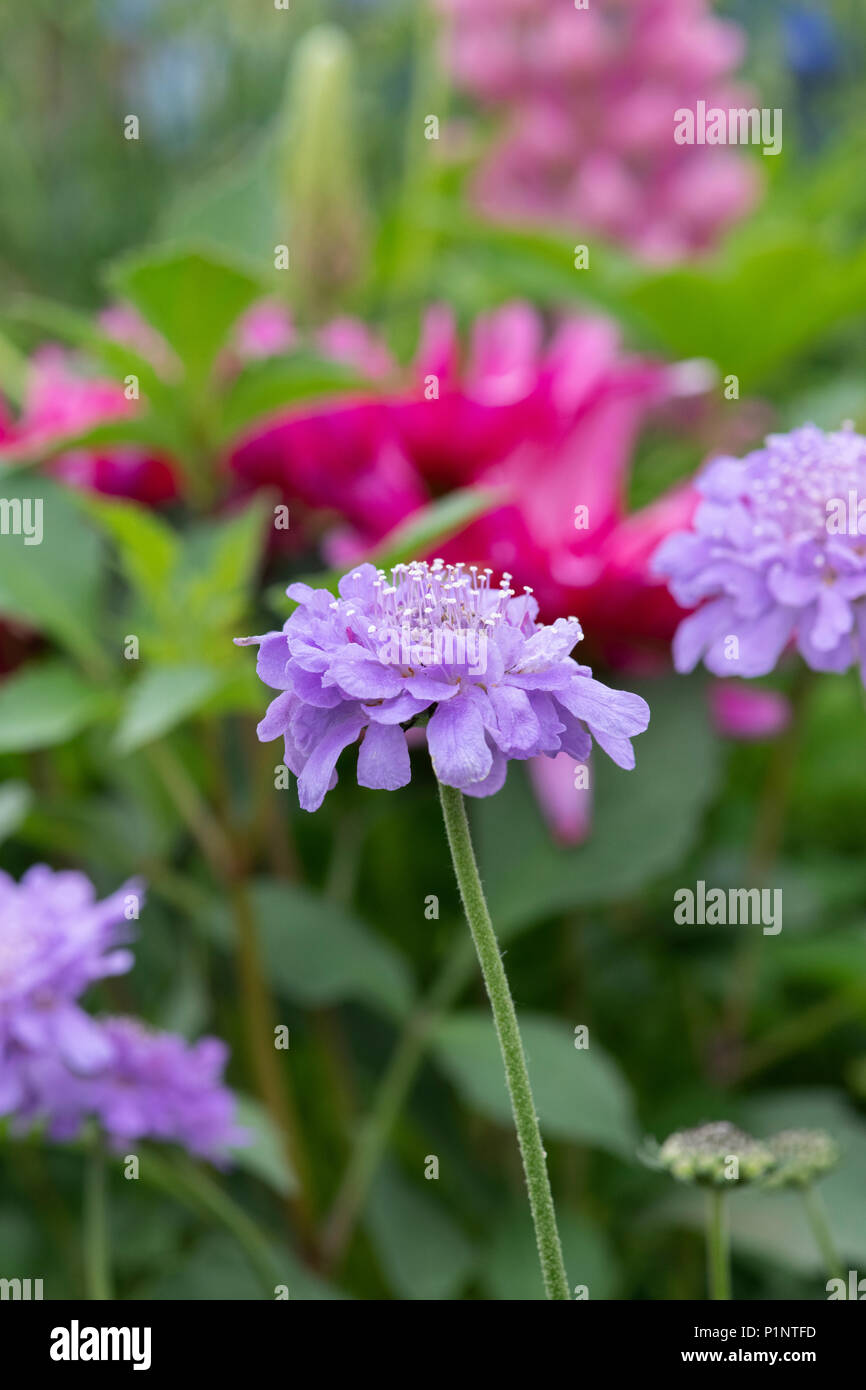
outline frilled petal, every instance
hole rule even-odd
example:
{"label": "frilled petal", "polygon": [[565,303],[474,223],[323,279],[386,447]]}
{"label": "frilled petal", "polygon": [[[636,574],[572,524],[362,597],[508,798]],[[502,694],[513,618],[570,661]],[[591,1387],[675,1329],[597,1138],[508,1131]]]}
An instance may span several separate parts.
{"label": "frilled petal", "polygon": [[299,801],[302,808],[308,811],[317,811],[329,789],[339,755],[343,749],[356,740],[366,722],[366,716],[358,712],[357,705],[340,707],[334,714],[329,714],[326,730],[309,755],[298,780]]}
{"label": "frilled petal", "polygon": [[648,725],[650,717],[649,707],[644,699],[634,693],[614,690],[593,678],[577,675],[567,688],[558,692],[556,697],[561,705],[590,726],[618,737],[631,737],[644,731]]}
{"label": "frilled petal", "polygon": [[322,682],[326,685],[335,685],[348,697],[362,700],[385,699],[399,695],[403,687],[403,683],[398,673],[381,662],[375,655],[358,645],[347,645],[330,663]]}
{"label": "frilled petal", "polygon": [[708,603],[682,622],[678,628],[673,641],[673,658],[676,671],[681,674],[687,674],[693,670],[709,647],[719,635],[730,632],[734,617],[733,604],[728,600],[720,599]]}
{"label": "frilled petal", "polygon": [[492,758],[492,766],[486,777],[479,781],[466,785],[463,789],[465,795],[478,798],[486,797],[497,793],[503,786],[506,779],[507,769],[507,759],[504,753],[494,746],[491,750]]}
{"label": "frilled petal", "polygon": [[270,703],[265,715],[257,726],[257,735],[260,742],[267,742],[281,736],[285,735],[293,712],[298,704],[297,698],[291,690],[280,695]]}
{"label": "frilled petal", "polygon": [[367,727],[360,748],[358,759],[357,778],[359,785],[374,789],[395,790],[408,784],[411,778],[410,759],[404,731],[396,724],[372,724]]}
{"label": "frilled petal", "polygon": [[627,770],[632,770],[635,765],[635,753],[629,738],[613,735],[590,724],[589,730],[593,738],[609,757],[619,766]]}
{"label": "frilled petal", "polygon": [[477,703],[461,695],[454,699],[438,706],[427,725],[427,737],[434,771],[439,781],[451,786],[464,788],[487,777],[492,767],[492,752],[485,738],[484,725]]}
{"label": "frilled petal", "polygon": [[392,724],[399,724],[411,719],[429,706],[430,701],[416,698],[405,691],[392,699],[376,703],[364,703],[364,710],[372,722],[385,725]]}
{"label": "frilled petal", "polygon": [[522,752],[535,751],[541,733],[541,729],[527,694],[524,690],[507,685],[489,687],[487,694],[496,722],[495,742],[506,752]]}
{"label": "frilled petal", "polygon": [[765,675],[772,670],[793,634],[796,618],[795,610],[784,608],[772,608],[760,618],[752,620],[734,619],[728,631],[716,639],[707,650],[705,664],[710,671],[719,676],[738,676],[749,678]]}

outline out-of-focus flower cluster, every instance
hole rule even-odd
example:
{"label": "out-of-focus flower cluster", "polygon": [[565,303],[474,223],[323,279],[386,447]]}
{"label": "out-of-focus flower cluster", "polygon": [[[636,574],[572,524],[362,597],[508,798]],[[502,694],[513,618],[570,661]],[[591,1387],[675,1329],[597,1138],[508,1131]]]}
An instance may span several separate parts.
{"label": "out-of-focus flower cluster", "polygon": [[654,1161],[679,1181],[717,1187],[749,1183],[762,1178],[773,1169],[775,1161],[771,1148],[729,1122],[718,1122],[671,1134],[660,1147]]}
{"label": "out-of-focus flower cluster", "polygon": [[477,176],[474,191],[481,210],[495,217],[549,223],[607,236],[652,261],[670,261],[712,246],[722,232],[751,209],[758,193],[758,178],[754,164],[733,149],[674,143],[674,112],[703,100],[709,107],[738,108],[752,104],[731,80],[744,52],[744,36],[736,26],[713,15],[704,0],[611,0],[581,8],[555,0],[437,0],[447,25],[447,62],[457,84],[499,121],[500,131]]}
{"label": "out-of-focus flower cluster", "polygon": [[0,873],[0,1115],[11,1115],[19,1128],[43,1122],[53,1139],[74,1138],[86,1122],[95,1120],[115,1147],[146,1137],[178,1143],[194,1154],[217,1160],[244,1137],[234,1122],[235,1101],[220,1079],[228,1056],[224,1043],[205,1037],[192,1046],[179,1036],[152,1030],[133,1018],[94,1018],[81,1007],[80,998],[92,983],[130,970],[134,960],[127,947],[130,914],[136,917],[143,889],[133,882],[103,901],[97,901],[92,883],[83,874],[36,865],[18,882]]}
{"label": "out-of-focus flower cluster", "polygon": [[669,535],[654,560],[654,569],[668,577],[672,594],[682,606],[699,608],[679,626],[674,643],[674,662],[680,671],[690,671],[701,660],[716,675],[762,676],[772,671],[785,649],[793,643],[809,667],[819,671],[842,672],[856,664],[866,682],[866,537],[861,529],[866,485],[866,439],[849,427],[829,433],[809,424],[786,435],[769,436],[764,447],[740,459],[722,456],[711,463],[696,483],[702,499],[690,530]]}

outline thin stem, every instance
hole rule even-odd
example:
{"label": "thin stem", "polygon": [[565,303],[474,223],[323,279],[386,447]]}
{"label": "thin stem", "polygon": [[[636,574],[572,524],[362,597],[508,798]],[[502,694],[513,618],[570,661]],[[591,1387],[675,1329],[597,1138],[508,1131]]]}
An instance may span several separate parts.
{"label": "thin stem", "polygon": [[844,1278],[842,1267],[829,1226],[824,1204],[818,1191],[812,1184],[801,1189],[803,1201],[812,1231],[825,1263],[828,1275],[832,1278]]}
{"label": "thin stem", "polygon": [[439,790],[449,845],[463,905],[475,946],[490,1001],[504,1066],[524,1169],[546,1293],[548,1299],[569,1300],[570,1296],[543,1147],[517,1017],[483,890],[471,841],[467,816],[461,791],[439,783]]}
{"label": "thin stem", "polygon": [[723,1190],[714,1188],[707,1194],[707,1244],[708,1282],[710,1298],[716,1301],[730,1300],[731,1294],[730,1261],[726,1223],[725,1194]]}
{"label": "thin stem", "polygon": [[203,854],[213,874],[227,894],[234,928],[241,1003],[248,1050],[259,1093],[280,1138],[287,1163],[297,1180],[299,1190],[287,1199],[290,1213],[296,1225],[306,1259],[313,1261],[314,1233],[311,1196],[311,1171],[286,1071],[281,1067],[274,1045],[275,1009],[262,964],[255,917],[231,834],[205,802],[193,780],[165,742],[152,744],[149,755],[173,802]]}
{"label": "thin stem", "polygon": [[106,1189],[106,1163],[105,1152],[101,1140],[97,1137],[85,1160],[83,1218],[83,1250],[86,1292],[89,1300],[104,1301],[112,1299]]}
{"label": "thin stem", "polygon": [[389,1060],[377,1090],[372,1108],[362,1124],[325,1226],[320,1247],[325,1269],[336,1271],[347,1250],[395,1121],[408,1096],[433,1030],[442,1013],[457,995],[464,984],[473,958],[466,942],[461,940],[460,945],[449,957],[423,1002],[410,1016]]}

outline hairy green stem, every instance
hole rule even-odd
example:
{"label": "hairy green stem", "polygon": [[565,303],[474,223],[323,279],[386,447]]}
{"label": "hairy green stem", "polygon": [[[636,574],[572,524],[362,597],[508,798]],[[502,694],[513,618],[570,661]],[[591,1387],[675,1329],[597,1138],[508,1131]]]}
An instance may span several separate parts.
{"label": "hairy green stem", "polygon": [[525,1175],[546,1294],[549,1299],[568,1300],[570,1296],[543,1147],[517,1017],[477,867],[462,792],[439,783],[439,790],[448,841],[462,901],[484,978],[499,1041]]}
{"label": "hairy green stem", "polygon": [[723,1190],[714,1188],[707,1193],[707,1253],[709,1293],[712,1300],[721,1301],[730,1300],[731,1294],[730,1261],[726,1223],[725,1194]]}

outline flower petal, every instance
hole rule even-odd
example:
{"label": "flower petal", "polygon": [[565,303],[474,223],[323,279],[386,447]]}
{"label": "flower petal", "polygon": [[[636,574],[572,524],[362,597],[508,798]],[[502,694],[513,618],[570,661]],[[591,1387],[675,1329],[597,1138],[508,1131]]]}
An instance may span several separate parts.
{"label": "flower petal", "polygon": [[493,760],[492,752],[485,739],[483,721],[477,705],[463,695],[436,707],[427,727],[427,735],[433,767],[438,780],[447,785],[463,788],[486,778],[491,771]]}
{"label": "flower petal", "polygon": [[404,731],[396,724],[370,724],[367,728],[359,750],[357,773],[358,785],[374,789],[395,790],[408,784],[411,778],[410,759]]}

